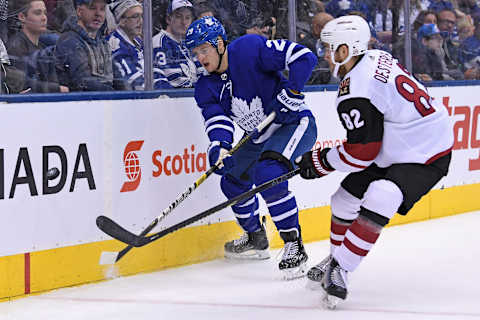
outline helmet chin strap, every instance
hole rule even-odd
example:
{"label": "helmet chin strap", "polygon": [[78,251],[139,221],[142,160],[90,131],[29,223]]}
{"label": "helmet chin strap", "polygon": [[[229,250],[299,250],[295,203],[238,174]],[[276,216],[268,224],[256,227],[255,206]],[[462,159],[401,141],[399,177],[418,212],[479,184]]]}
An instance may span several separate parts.
{"label": "helmet chin strap", "polygon": [[345,64],[352,58],[352,53],[351,55],[350,49],[348,55],[344,61],[339,63],[335,61],[335,58],[333,53],[332,55],[331,53],[330,58],[332,62],[335,66],[332,74],[333,74],[334,77],[338,77],[338,72],[340,67]]}
{"label": "helmet chin strap", "polygon": [[219,56],[219,61],[216,69],[215,70],[216,73],[219,69],[221,65],[223,58],[223,57],[225,53],[226,48],[225,48],[223,53],[220,53],[218,47],[217,45],[217,52]]}

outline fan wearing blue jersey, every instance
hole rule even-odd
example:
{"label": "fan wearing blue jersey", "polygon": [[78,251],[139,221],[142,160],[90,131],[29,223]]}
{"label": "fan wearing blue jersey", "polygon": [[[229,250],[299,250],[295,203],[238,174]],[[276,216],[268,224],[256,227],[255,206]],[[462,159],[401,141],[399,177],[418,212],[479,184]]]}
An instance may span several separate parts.
{"label": "fan wearing blue jersey", "polygon": [[[187,30],[185,43],[209,74],[201,76],[195,86],[195,99],[205,120],[206,134],[211,142],[208,151],[210,165],[214,165],[232,147],[235,122],[244,132],[249,133],[273,111],[276,115],[275,120],[255,137],[230,156],[223,160],[223,166],[216,172],[221,175],[221,191],[230,199],[251,189],[253,185],[259,185],[286,173],[295,167],[293,159],[311,149],[316,140],[317,132],[314,118],[304,101],[303,88],[317,62],[316,56],[307,48],[287,40],[270,40],[258,35],[244,35],[227,45],[227,36],[224,28],[216,18],[209,16],[193,22]],[[284,251],[279,267],[286,280],[304,276],[308,257],[303,246],[298,216],[298,209],[295,197],[288,189],[288,183],[284,182],[261,193],[274,223],[285,244]],[[237,259],[269,259],[269,245],[265,229],[259,219],[259,199],[255,196],[231,207],[236,219],[245,232],[242,238],[225,243],[225,257]],[[281,72],[289,69],[289,79],[285,78]]]}
{"label": "fan wearing blue jersey", "polygon": [[115,17],[115,19],[118,24],[117,28],[107,39],[112,50],[114,81],[123,81],[121,87],[127,90],[143,90],[144,86],[144,69],[143,46],[143,42],[141,38],[143,25],[143,13],[142,4],[134,0],[121,0],[110,4],[111,10]]}
{"label": "fan wearing blue jersey", "polygon": [[185,32],[187,28],[193,20],[193,6],[188,0],[172,0],[168,6],[166,20],[167,26],[165,30],[161,30],[157,35],[153,37],[154,73],[154,86],[156,89],[169,88],[192,88],[199,76],[203,71],[199,62],[194,61],[184,43]]}

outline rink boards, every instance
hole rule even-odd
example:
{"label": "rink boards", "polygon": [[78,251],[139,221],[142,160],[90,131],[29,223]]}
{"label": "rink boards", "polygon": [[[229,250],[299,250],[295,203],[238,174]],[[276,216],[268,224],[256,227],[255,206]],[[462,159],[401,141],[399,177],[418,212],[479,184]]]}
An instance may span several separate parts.
{"label": "rink boards", "polygon": [[[240,231],[228,209],[207,218],[191,227],[183,229],[145,247],[133,250],[114,266],[99,266],[98,260],[102,251],[117,251],[125,247],[96,229],[95,218],[101,214],[109,216],[126,228],[138,233],[208,168],[205,151],[208,145],[201,116],[192,97],[172,98],[161,96],[149,99],[22,103],[8,103],[1,106],[3,124],[0,130],[3,140],[0,150],[0,201],[2,230],[0,234],[0,298],[6,298],[104,279],[110,277],[154,270],[213,259],[221,256],[224,242],[236,236]],[[407,217],[395,217],[390,225],[417,221],[480,209],[480,102],[473,93],[480,87],[430,87],[430,93],[448,109],[454,122],[455,139],[454,152],[450,174],[417,204]],[[338,172],[313,182],[294,178],[289,182],[297,197],[304,241],[326,239],[329,235],[329,198],[345,175]],[[318,121],[318,146],[336,146],[346,137],[334,109],[335,91],[308,92],[306,98]],[[162,222],[159,229],[169,227],[225,200],[218,187],[219,176],[212,176]],[[268,225],[272,246],[280,246],[280,241],[270,221]],[[58,177],[49,180],[46,171],[55,166],[61,171]],[[241,134],[237,129],[237,141]]]}

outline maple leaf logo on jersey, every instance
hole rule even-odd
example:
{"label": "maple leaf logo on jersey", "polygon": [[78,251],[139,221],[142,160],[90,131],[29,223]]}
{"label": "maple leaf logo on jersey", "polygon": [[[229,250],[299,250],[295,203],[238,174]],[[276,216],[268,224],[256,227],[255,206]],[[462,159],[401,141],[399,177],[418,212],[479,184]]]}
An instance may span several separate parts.
{"label": "maple leaf logo on jersey", "polygon": [[118,50],[120,47],[120,39],[116,38],[117,37],[112,36],[109,41],[109,44],[111,48],[112,52]]}
{"label": "maple leaf logo on jersey", "polygon": [[188,59],[186,59],[186,63],[180,63],[180,66],[185,77],[184,76],[185,82],[182,86],[187,87],[189,87],[193,85],[197,80],[197,70],[196,66],[194,62]]}
{"label": "maple leaf logo on jersey", "polygon": [[247,132],[250,132],[254,130],[258,124],[266,118],[263,108],[262,102],[260,97],[256,96],[249,105],[246,101],[240,98],[232,97],[231,110],[233,114],[232,118],[241,128]]}

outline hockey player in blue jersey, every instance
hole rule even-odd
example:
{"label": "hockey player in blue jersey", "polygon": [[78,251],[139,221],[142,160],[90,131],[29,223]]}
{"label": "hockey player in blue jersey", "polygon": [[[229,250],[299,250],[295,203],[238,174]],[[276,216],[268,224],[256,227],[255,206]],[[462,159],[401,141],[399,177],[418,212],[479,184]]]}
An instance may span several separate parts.
{"label": "hockey player in blue jersey", "polygon": [[[317,62],[315,55],[307,48],[287,40],[268,40],[258,35],[246,35],[238,38],[227,46],[227,36],[224,28],[216,18],[209,16],[193,22],[187,30],[185,43],[209,74],[200,77],[195,87],[195,98],[204,118],[207,136],[211,142],[208,151],[210,166],[232,148],[234,127],[234,122],[247,133],[252,132],[256,126],[272,112],[276,113],[275,121],[223,162],[223,166],[217,173],[222,175],[220,188],[227,198],[232,198],[251,189],[254,184],[259,185],[288,172],[295,167],[293,159],[311,149],[316,140],[317,132],[314,118],[304,102],[303,88]],[[298,217],[298,209],[295,197],[288,189],[288,183],[284,182],[261,193],[271,217],[285,244],[284,251],[279,267],[286,280],[304,276],[308,257],[304,249]],[[265,229],[259,218],[259,199],[255,196],[231,207],[236,219],[245,232],[241,238],[226,243],[224,249],[226,258],[251,259],[269,259],[268,242]],[[289,80],[282,76],[281,71],[289,69]]]}

